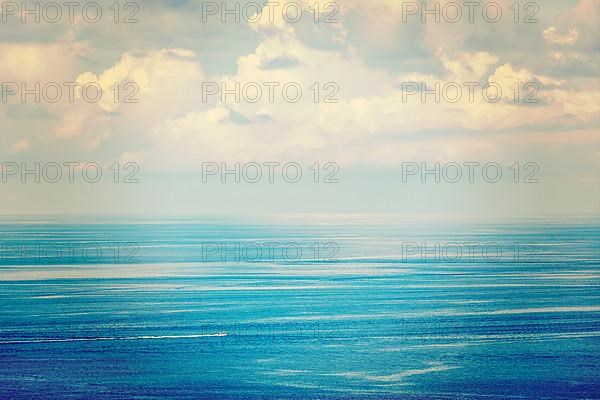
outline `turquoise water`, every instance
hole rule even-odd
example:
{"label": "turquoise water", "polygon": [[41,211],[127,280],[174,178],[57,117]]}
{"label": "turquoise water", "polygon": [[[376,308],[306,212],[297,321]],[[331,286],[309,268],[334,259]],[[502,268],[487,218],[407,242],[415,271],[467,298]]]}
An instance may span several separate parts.
{"label": "turquoise water", "polygon": [[536,221],[509,223],[391,223],[359,222],[304,224],[193,222],[87,224],[30,222],[0,224],[0,365],[0,398],[149,399],[153,398],[248,399],[393,399],[600,398],[599,372],[600,348],[600,224],[588,221],[551,223]]}

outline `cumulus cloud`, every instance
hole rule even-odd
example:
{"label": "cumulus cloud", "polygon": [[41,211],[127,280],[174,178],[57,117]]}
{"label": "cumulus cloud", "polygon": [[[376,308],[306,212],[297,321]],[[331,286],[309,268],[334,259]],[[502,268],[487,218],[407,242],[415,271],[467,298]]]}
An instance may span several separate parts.
{"label": "cumulus cloud", "polygon": [[[325,158],[352,164],[392,165],[409,156],[451,157],[498,153],[509,146],[495,136],[508,135],[507,130],[522,130],[521,143],[529,141],[526,131],[545,127],[588,128],[597,122],[598,88],[587,81],[574,84],[577,73],[559,75],[539,70],[540,64],[530,62],[528,50],[545,51],[542,43],[577,46],[584,36],[580,27],[563,29],[563,21],[546,28],[536,24],[515,26],[510,17],[500,24],[422,24],[417,16],[409,23],[402,19],[402,1],[345,1],[336,16],[340,21],[329,29],[312,31],[318,39],[326,39],[327,46],[302,35],[303,23],[291,24],[276,12],[272,23],[263,15],[258,22],[238,28],[256,34],[257,45],[239,52],[235,61],[216,72],[205,72],[220,44],[216,38],[214,47],[200,53],[185,46],[154,48],[150,42],[139,49],[129,49],[115,58],[81,64],[81,58],[94,52],[71,32],[61,44],[0,44],[0,72],[12,79],[45,79],[54,75],[83,84],[95,82],[104,92],[99,102],[45,105],[53,119],[47,125],[51,135],[76,148],[133,158],[157,165],[189,168],[208,158],[235,160]],[[422,100],[419,92],[407,99],[402,86],[404,82],[425,82],[429,88],[454,82],[495,82],[504,89],[499,103],[486,102],[479,91],[471,102],[464,89],[458,102]],[[238,101],[228,95],[223,103],[218,94],[203,102],[203,85],[209,82],[229,88],[257,83],[263,90],[259,102]],[[486,38],[498,29],[519,34],[527,30],[521,51]],[[529,81],[540,85],[534,105],[513,101],[516,82],[523,97],[529,93],[521,86]],[[296,104],[282,99],[282,87],[289,82],[302,87],[302,99]],[[550,64],[580,57],[575,53],[554,51],[544,54]],[[388,54],[388,60],[375,62],[363,45],[363,35],[368,45]],[[584,19],[582,11],[594,5],[583,0],[567,12]],[[270,102],[265,82],[277,82],[275,102]],[[176,28],[179,15],[169,11],[169,27]],[[305,12],[310,11],[311,1],[298,2]],[[114,102],[115,84],[119,84],[119,101]],[[131,94],[137,103],[124,103],[124,98]],[[127,83],[135,83],[135,90],[125,88]],[[323,103],[328,94],[335,102]],[[313,100],[318,87],[319,101]],[[502,0],[503,7],[513,3]]]}
{"label": "cumulus cloud", "polygon": [[448,77],[459,82],[475,82],[480,81],[493,65],[499,61],[498,57],[486,52],[468,53],[460,52],[451,57],[450,57],[442,53],[439,55],[444,67],[452,74]]}
{"label": "cumulus cloud", "polygon": [[[162,49],[151,51],[132,51],[124,54],[116,64],[99,74],[88,72],[78,75],[77,82],[81,85],[96,83],[101,87],[104,94],[98,104],[103,111],[110,112],[117,110],[122,104],[141,104],[141,108],[148,109],[155,107],[154,111],[159,111],[157,105],[169,110],[185,106],[187,101],[191,100],[188,95],[180,96],[190,87],[197,87],[203,78],[203,73],[199,65],[195,60],[195,52],[183,49]],[[115,97],[115,84],[119,85],[121,92],[119,98]],[[165,97],[171,99],[169,102],[164,102]],[[135,85],[127,87],[127,83]]]}
{"label": "cumulus cloud", "polygon": [[543,31],[543,35],[547,42],[551,44],[567,45],[575,43],[579,37],[579,31],[575,28],[571,28],[565,32],[559,32],[556,27],[551,27]]}
{"label": "cumulus cloud", "polygon": [[49,44],[45,43],[27,42],[29,43],[0,43],[0,74],[3,82],[25,82],[31,84],[38,81],[42,84],[53,82],[62,82],[73,76],[75,58],[82,54],[87,46],[83,43],[70,43],[62,42]]}

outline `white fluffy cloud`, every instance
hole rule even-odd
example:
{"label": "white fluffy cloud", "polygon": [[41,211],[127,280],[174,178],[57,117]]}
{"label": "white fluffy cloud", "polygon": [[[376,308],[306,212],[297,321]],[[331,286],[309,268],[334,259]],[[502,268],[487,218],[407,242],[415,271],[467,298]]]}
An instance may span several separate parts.
{"label": "white fluffy cloud", "polygon": [[544,37],[548,43],[553,44],[566,45],[575,43],[579,37],[579,31],[575,28],[571,28],[564,32],[559,32],[556,27],[551,27],[543,31]]}
{"label": "white fluffy cloud", "polygon": [[[39,133],[38,137],[46,137],[49,133],[64,143],[77,144],[71,148],[82,148],[139,159],[156,166],[195,167],[201,160],[329,159],[351,164],[393,164],[407,157],[469,157],[500,152],[508,146],[494,136],[510,130],[542,129],[550,125],[572,129],[592,126],[598,122],[598,88],[587,81],[574,83],[570,77],[541,73],[523,57],[509,58],[504,50],[468,48],[478,40],[477,34],[499,27],[476,24],[463,31],[450,24],[423,24],[402,22],[402,1],[365,2],[352,0],[344,3],[336,17],[342,21],[325,31],[315,30],[316,35],[336,39],[326,45],[308,41],[301,33],[302,24],[289,24],[276,12],[274,24],[265,19],[249,26],[260,38],[255,48],[238,56],[235,73],[205,73],[210,56],[184,47],[128,50],[106,67],[77,69],[77,58],[92,53],[88,46],[70,36],[60,44],[0,44],[0,73],[11,79],[49,79],[76,80],[81,84],[97,82],[104,94],[98,103],[57,104],[44,106],[54,118],[47,123],[51,132]],[[504,93],[498,103],[485,102],[479,89],[470,102],[464,88],[461,100],[435,102],[430,95],[424,104],[418,92],[407,100],[402,88],[402,82],[426,82],[429,88],[454,82],[499,83]],[[418,44],[414,58],[400,71],[375,65],[352,39],[365,32],[373,46],[392,51],[398,46]],[[216,95],[206,104],[202,98],[203,85],[207,81],[230,87],[256,82],[263,90],[262,100],[255,103],[234,100],[230,95],[223,104]],[[583,39],[580,30],[539,24],[526,27],[544,43],[576,46]],[[537,104],[514,103],[512,87],[518,82],[522,91],[522,83],[533,82],[540,85]],[[302,88],[302,100],[296,104],[282,100],[282,86],[293,82]],[[135,91],[125,89],[126,83],[135,83],[139,90],[134,96],[138,103],[123,103],[124,96]],[[265,82],[278,82],[275,102],[269,102]],[[584,19],[582,10],[594,6],[582,0],[570,13]],[[114,102],[112,86],[117,82],[121,89],[119,102]],[[315,83],[319,86],[320,102],[313,102]],[[554,58],[567,62],[566,53],[554,52]],[[336,103],[323,103],[324,97],[331,92]],[[312,2],[303,0],[302,6],[306,12]],[[529,137],[523,132],[520,142],[527,143]],[[507,8],[512,4],[503,0],[501,4]],[[26,139],[34,145],[35,137]]]}

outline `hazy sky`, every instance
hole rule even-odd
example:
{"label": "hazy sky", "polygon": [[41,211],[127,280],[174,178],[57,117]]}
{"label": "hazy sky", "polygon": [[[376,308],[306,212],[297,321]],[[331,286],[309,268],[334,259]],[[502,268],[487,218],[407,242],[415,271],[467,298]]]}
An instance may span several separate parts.
{"label": "hazy sky", "polygon": [[[498,0],[482,14],[486,2],[475,8],[470,22],[467,8],[460,1],[462,17],[452,24],[457,8],[440,1],[440,22],[399,0],[320,2],[319,22],[315,22],[314,0],[300,0],[285,9],[290,18],[300,4],[303,16],[296,24],[283,19],[284,0],[251,22],[229,15],[225,24],[207,1],[141,1],[137,7],[121,2],[117,24],[111,2],[99,2],[103,12],[100,22],[87,22],[78,6],[71,24],[65,7],[60,22],[54,23],[28,15],[22,23],[20,3],[3,2],[0,26],[0,77],[4,91],[0,109],[0,160],[33,168],[34,163],[96,162],[102,167],[103,179],[93,185],[76,176],[73,183],[35,183],[30,176],[25,184],[5,163],[0,214],[97,213],[187,214],[324,213],[363,213],[505,215],[600,214],[599,49],[600,4],[597,0],[521,2],[516,16],[512,0]],[[203,163],[224,163],[233,168],[235,163],[298,163],[304,175],[298,184],[284,181],[277,166],[273,184],[263,175],[261,182],[221,183],[219,173],[203,181]],[[457,184],[442,178],[439,184],[430,176],[422,184],[420,170],[403,182],[403,162],[433,167],[437,161],[443,166],[466,163],[496,163],[504,174],[498,183],[489,183],[477,169],[472,183],[465,177]],[[37,81],[42,86],[52,82],[98,83],[104,94],[96,104],[63,96],[55,103],[29,95],[21,102],[21,93],[7,95],[8,83],[25,83],[31,90]],[[464,90],[457,102],[427,94],[424,103],[409,82]],[[234,88],[237,81],[252,98],[258,85],[263,93],[259,101],[202,94],[209,86]],[[491,82],[503,89],[497,102],[486,101],[479,88]],[[140,183],[114,183],[114,162],[119,162],[120,182],[131,172]],[[291,83],[290,96],[298,86],[303,94],[298,102],[287,101],[281,89]],[[479,85],[472,100],[467,94],[466,82]],[[265,82],[276,83],[272,103]],[[499,8],[503,15],[497,23],[488,22]],[[120,85],[119,102],[113,100],[115,82]],[[129,161],[139,165],[139,172],[124,167]],[[138,23],[122,23],[131,12]],[[241,1],[240,12],[254,13]],[[46,19],[54,17],[55,11],[46,8]],[[339,183],[323,183],[328,176]],[[128,95],[138,103],[123,102]]]}

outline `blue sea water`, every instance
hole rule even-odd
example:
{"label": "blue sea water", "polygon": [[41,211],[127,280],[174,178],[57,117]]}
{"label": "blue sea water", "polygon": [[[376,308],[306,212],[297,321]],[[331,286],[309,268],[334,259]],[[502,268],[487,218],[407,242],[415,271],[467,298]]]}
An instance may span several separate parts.
{"label": "blue sea water", "polygon": [[596,220],[441,223],[361,221],[269,223],[194,221],[87,223],[28,220],[3,222],[0,229],[0,399],[158,399],[600,399],[600,225]]}

